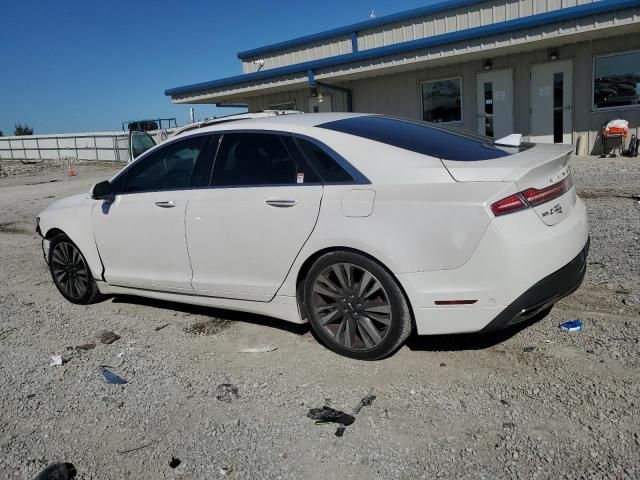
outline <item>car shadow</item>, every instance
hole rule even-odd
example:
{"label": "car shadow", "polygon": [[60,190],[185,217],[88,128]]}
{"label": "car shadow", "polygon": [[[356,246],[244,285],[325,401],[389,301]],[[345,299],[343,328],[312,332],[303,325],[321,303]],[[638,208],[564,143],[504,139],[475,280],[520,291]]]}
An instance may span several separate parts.
{"label": "car shadow", "polygon": [[240,322],[263,326],[276,328],[280,330],[299,335],[305,335],[309,330],[309,324],[298,324],[279,319],[272,317],[250,313],[181,303],[126,295],[118,295],[111,298],[112,304],[122,304],[139,305],[195,315],[200,315],[217,319],[236,322]]}
{"label": "car shadow", "polygon": [[409,349],[413,351],[459,351],[482,350],[491,348],[508,340],[520,332],[541,320],[545,316],[541,316],[501,330],[484,333],[476,333],[444,335],[420,336],[413,334],[408,339],[406,344]]}

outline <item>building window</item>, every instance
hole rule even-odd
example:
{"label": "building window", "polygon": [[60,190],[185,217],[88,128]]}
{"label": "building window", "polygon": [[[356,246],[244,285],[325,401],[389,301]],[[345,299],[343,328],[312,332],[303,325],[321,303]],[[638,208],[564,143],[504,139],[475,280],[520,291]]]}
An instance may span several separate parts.
{"label": "building window", "polygon": [[289,102],[285,102],[273,104],[272,103],[269,107],[270,110],[296,110],[296,102],[294,101],[287,101]]}
{"label": "building window", "polygon": [[461,78],[455,78],[432,81],[426,81],[421,83],[423,120],[436,123],[462,122],[462,116]]}
{"label": "building window", "polygon": [[640,51],[636,51],[598,57],[594,59],[593,109],[597,109],[636,106],[640,105]]}

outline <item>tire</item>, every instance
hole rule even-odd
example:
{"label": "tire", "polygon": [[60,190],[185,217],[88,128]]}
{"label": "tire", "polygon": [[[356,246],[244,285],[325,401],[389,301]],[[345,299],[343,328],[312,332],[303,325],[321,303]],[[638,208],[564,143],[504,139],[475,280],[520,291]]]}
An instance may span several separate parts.
{"label": "tire", "polygon": [[341,355],[362,360],[377,360],[389,356],[402,346],[411,332],[412,324],[411,315],[407,300],[394,277],[379,264],[365,256],[350,251],[338,251],[325,254],[314,263],[304,281],[304,300],[308,318],[315,335],[329,349]]}
{"label": "tire", "polygon": [[84,305],[95,303],[103,298],[93,277],[83,254],[67,235],[58,233],[50,242],[48,258],[51,277],[59,292],[70,302],[75,304]]}

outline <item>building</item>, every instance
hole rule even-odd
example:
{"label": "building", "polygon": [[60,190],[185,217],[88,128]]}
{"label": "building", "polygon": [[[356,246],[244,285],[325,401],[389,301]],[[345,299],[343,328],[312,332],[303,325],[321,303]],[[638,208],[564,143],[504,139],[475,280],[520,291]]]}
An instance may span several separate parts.
{"label": "building", "polygon": [[350,111],[380,113],[447,123],[498,138],[517,131],[532,141],[574,143],[583,135],[590,153],[600,153],[599,131],[606,121],[616,118],[628,119],[632,132],[637,135],[640,123],[640,0],[451,0],[239,53],[243,73],[237,76],[171,89],[164,92],[176,103],[244,104],[251,110],[270,109],[294,109],[306,111]]}

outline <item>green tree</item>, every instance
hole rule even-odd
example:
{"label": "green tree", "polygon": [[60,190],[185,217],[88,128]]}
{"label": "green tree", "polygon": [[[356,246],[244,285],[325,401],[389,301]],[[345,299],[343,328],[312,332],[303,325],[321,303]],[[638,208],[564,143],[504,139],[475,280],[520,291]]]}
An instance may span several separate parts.
{"label": "green tree", "polygon": [[20,136],[33,135],[33,128],[29,126],[29,125],[25,123],[24,125],[19,122],[15,124],[14,136]]}

